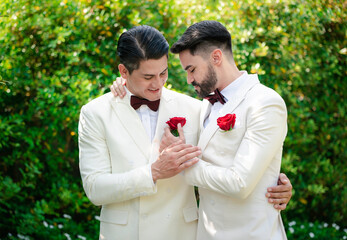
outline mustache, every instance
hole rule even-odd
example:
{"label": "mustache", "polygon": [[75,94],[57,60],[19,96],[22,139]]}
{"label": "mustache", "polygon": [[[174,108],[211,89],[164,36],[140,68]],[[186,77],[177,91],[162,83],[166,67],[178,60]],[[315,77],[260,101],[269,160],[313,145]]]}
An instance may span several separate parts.
{"label": "mustache", "polygon": [[199,84],[195,81],[194,80],[191,84],[194,86],[202,87],[199,85],[201,84]]}

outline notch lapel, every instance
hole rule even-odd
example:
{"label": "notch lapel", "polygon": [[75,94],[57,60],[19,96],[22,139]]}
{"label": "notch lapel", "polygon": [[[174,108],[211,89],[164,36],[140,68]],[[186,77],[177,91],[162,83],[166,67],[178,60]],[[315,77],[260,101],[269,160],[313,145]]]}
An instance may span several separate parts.
{"label": "notch lapel", "polygon": [[137,113],[130,105],[130,98],[128,94],[122,99],[118,97],[116,98],[112,96],[110,100],[112,107],[120,121],[122,125],[127,131],[129,135],[148,160],[150,156],[151,143],[149,138]]}
{"label": "notch lapel", "polygon": [[166,123],[169,119],[169,118],[174,117],[174,113],[178,114],[177,113],[177,104],[174,103],[176,102],[171,100],[175,99],[173,97],[167,89],[163,87],[161,99],[158,111],[158,119],[157,121],[155,135],[153,139],[151,153],[151,157],[150,157],[152,161],[155,161],[159,155],[159,150],[161,139],[164,133],[164,129],[168,126]]}
{"label": "notch lapel", "polygon": [[208,100],[204,99],[202,102],[202,106],[200,116],[200,135],[204,130],[204,121],[208,116],[210,114],[211,108],[212,105],[210,104]]}
{"label": "notch lapel", "polygon": [[[210,119],[210,121],[208,125],[205,130],[201,133],[198,145],[202,150],[203,151],[214,134],[219,128],[217,124],[217,118],[233,112],[245,98],[248,91],[254,86],[259,83],[258,76],[255,74],[251,75],[248,75],[247,79],[245,79],[243,84],[241,85],[239,90],[237,92],[234,97],[227,102],[220,111],[216,119]],[[201,123],[201,118],[200,121]]]}

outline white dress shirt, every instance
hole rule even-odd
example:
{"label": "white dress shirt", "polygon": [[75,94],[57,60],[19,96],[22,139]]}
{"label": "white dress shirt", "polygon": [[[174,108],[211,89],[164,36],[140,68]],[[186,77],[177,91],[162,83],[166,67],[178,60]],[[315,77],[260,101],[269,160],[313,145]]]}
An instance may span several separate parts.
{"label": "white dress shirt", "polygon": [[[155,135],[157,122],[158,118],[158,111],[153,111],[146,105],[142,105],[136,110],[135,110],[139,116],[143,125],[143,126],[146,131],[152,143],[152,141]],[[125,88],[130,97],[134,95],[126,88]]]}
{"label": "white dress shirt", "polygon": [[[243,74],[239,77],[236,79],[221,91],[221,93],[224,97],[224,98],[227,103],[230,99],[232,101],[233,94],[234,95],[235,95],[237,91],[242,84],[245,79],[247,78],[248,74],[246,71],[241,71]],[[223,106],[225,106],[218,101],[216,103],[212,105],[210,109],[210,113],[206,118],[204,122],[205,129],[207,125],[211,122],[216,122],[217,118],[220,114],[219,113],[222,108]]]}

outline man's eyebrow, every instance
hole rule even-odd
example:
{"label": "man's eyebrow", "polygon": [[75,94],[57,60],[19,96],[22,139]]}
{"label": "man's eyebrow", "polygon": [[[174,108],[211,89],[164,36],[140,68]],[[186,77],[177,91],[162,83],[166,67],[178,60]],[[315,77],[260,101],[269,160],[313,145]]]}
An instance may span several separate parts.
{"label": "man's eyebrow", "polygon": [[186,66],[184,70],[186,71],[191,67],[193,66],[191,65],[187,65],[189,66]]}
{"label": "man's eyebrow", "polygon": [[168,67],[161,72],[162,73],[168,70]]}

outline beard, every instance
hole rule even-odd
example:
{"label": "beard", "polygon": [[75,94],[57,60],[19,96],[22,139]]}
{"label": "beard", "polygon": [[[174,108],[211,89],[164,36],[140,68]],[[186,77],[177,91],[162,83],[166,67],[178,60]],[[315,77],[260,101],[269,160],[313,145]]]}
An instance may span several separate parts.
{"label": "beard", "polygon": [[212,92],[216,89],[217,79],[216,73],[215,72],[212,66],[209,63],[208,68],[208,72],[204,78],[203,79],[201,83],[196,83],[198,82],[194,81],[192,83],[193,86],[198,86],[199,88],[200,89],[196,89],[196,91],[199,97],[204,98],[206,97]]}

